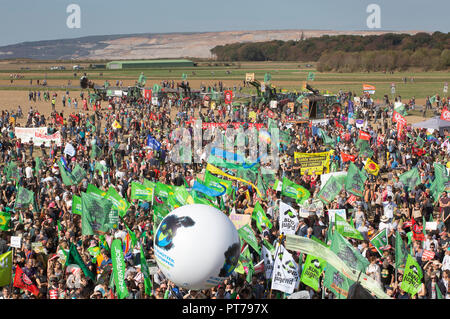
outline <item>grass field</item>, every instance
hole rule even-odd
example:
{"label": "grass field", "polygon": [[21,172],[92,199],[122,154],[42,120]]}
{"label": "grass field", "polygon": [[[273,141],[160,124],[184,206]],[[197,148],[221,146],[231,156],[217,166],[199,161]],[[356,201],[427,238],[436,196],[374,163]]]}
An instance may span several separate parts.
{"label": "grass field", "polygon": [[[271,83],[278,88],[290,90],[300,90],[303,81],[305,81],[309,72],[315,72],[315,81],[307,82],[313,87],[322,91],[327,90],[335,93],[340,89],[347,91],[351,90],[358,94],[362,92],[362,83],[376,85],[375,99],[381,99],[385,93],[391,95],[390,87],[392,82],[396,84],[396,95],[401,95],[403,100],[413,97],[420,100],[436,94],[443,95],[444,83],[449,81],[450,77],[449,72],[400,72],[392,74],[374,73],[322,73],[316,71],[313,63],[311,69],[304,66],[308,63],[290,62],[235,62],[225,67],[222,62],[217,66],[210,66],[206,63],[200,63],[197,67],[185,68],[159,69],[127,70],[88,70],[74,71],[70,70],[60,71],[43,70],[42,63],[35,67],[30,62],[26,64],[29,70],[20,70],[19,64],[12,63],[8,66],[2,65],[0,72],[0,90],[27,90],[22,86],[28,86],[31,78],[35,86],[37,78],[41,80],[46,78],[49,86],[65,86],[70,79],[74,88],[79,86],[79,77],[85,71],[89,79],[101,86],[106,79],[114,86],[116,80],[123,80],[124,86],[133,85],[142,71],[147,78],[147,87],[166,79],[180,82],[182,73],[187,74],[192,87],[198,88],[201,83],[208,85],[222,80],[226,86],[239,86],[245,78],[245,73],[255,73],[256,79],[262,82],[266,73],[270,73],[272,77]],[[24,80],[17,80],[11,85],[9,79],[10,72],[24,75]],[[247,94],[255,91],[252,89],[246,89]],[[404,76],[408,79],[407,83],[403,83]],[[52,64],[47,62],[47,69]],[[410,78],[414,78],[414,82],[410,82]],[[72,66],[67,64],[66,69]],[[52,65],[60,65],[56,62]],[[39,89],[36,85],[33,89]],[[78,73],[76,78],[74,72]]]}
{"label": "grass field", "polygon": [[[315,72],[315,80],[307,82],[314,88],[323,91],[327,90],[332,93],[337,93],[340,89],[362,94],[362,84],[371,84],[376,86],[375,100],[381,101],[385,93],[392,97],[390,88],[392,83],[396,84],[396,96],[400,95],[404,102],[414,96],[418,105],[423,105],[426,97],[438,94],[442,96],[444,83],[450,81],[450,74],[446,72],[406,72],[390,74],[376,73],[326,73],[316,72],[315,63],[283,62],[199,62],[197,67],[164,69],[93,70],[89,69],[75,71],[71,70],[74,64],[81,65],[86,68],[90,62],[35,61],[0,61],[0,110],[16,110],[19,104],[25,112],[31,105],[46,114],[50,112],[50,103],[42,101],[33,102],[28,100],[28,92],[49,90],[51,92],[64,91],[68,88],[70,92],[77,92],[74,96],[78,96],[81,89],[79,85],[79,78],[85,71],[89,79],[101,86],[106,79],[113,87],[117,80],[122,80],[124,87],[134,85],[142,71],[147,79],[146,87],[152,87],[155,83],[159,83],[163,80],[173,80],[180,83],[183,72],[187,74],[191,87],[195,89],[199,88],[201,84],[208,85],[213,85],[219,81],[223,82],[225,87],[231,87],[242,85],[246,73],[255,73],[255,78],[263,83],[265,73],[271,73],[271,83],[279,89],[294,90],[300,91],[303,83],[306,79],[309,72]],[[65,65],[66,71],[53,71],[49,70],[52,65]],[[37,86],[36,79],[41,80],[47,79],[48,88]],[[10,74],[19,74],[25,77],[10,83]],[[242,93],[256,94],[256,90],[252,87],[243,89]],[[420,114],[411,114],[410,120],[414,122],[421,120]],[[60,98],[61,92],[57,101],[57,111],[63,111]],[[405,77],[409,80],[406,84],[401,80]],[[414,83],[410,82],[411,77],[415,78]],[[66,108],[64,112],[73,112]],[[305,67],[309,63],[313,67]],[[34,81],[30,86],[30,79]],[[70,79],[71,85],[67,87]]]}

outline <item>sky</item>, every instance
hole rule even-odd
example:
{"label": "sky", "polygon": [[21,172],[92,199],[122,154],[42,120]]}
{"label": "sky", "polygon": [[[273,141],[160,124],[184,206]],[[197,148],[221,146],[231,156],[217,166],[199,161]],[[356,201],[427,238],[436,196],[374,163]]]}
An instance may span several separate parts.
{"label": "sky", "polygon": [[[1,5],[0,16],[0,46],[22,42],[72,38],[96,35],[105,35],[139,33],[200,32],[214,31],[304,29],[325,30],[370,30],[367,25],[367,19],[372,12],[365,12],[369,4],[377,4],[380,9],[380,28],[372,30],[407,31],[413,30],[450,32],[450,20],[448,14],[450,7],[450,0],[275,0],[162,0],[13,0],[0,0]],[[80,8],[80,28],[69,28],[66,23],[70,13],[65,12],[70,4],[77,4]]]}

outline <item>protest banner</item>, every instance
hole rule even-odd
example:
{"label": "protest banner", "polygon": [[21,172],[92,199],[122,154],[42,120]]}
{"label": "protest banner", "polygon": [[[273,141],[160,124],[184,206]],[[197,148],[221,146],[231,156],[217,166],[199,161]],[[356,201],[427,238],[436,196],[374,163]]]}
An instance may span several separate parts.
{"label": "protest banner", "polygon": [[48,148],[53,140],[56,146],[61,146],[61,135],[59,131],[53,134],[49,135],[46,127],[30,128],[19,127],[15,127],[14,130],[15,137],[22,140],[23,143],[28,143],[31,139],[34,145],[39,146],[43,144]]}
{"label": "protest banner", "polygon": [[300,164],[301,168],[300,174],[304,176],[306,169],[310,176],[314,171],[317,175],[325,173],[329,173],[330,159],[330,155],[332,154],[332,150],[327,152],[315,153],[306,153],[294,152],[295,163]]}

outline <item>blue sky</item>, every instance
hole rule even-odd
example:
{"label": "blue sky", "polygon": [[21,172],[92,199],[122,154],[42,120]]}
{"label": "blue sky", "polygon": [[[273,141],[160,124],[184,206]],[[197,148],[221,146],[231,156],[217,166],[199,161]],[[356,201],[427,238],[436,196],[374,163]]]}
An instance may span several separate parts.
{"label": "blue sky", "polygon": [[[450,32],[450,21],[448,17],[450,6],[450,0],[315,0],[226,0],[221,1],[209,0],[161,1],[147,0],[49,0],[1,0],[0,19],[0,45],[13,44],[28,41],[74,38],[93,35],[140,33],[193,32],[244,30],[300,29],[341,30],[368,30],[366,20],[369,15],[365,10],[370,3],[379,4],[381,11],[381,30],[392,30],[397,31],[416,30]],[[81,6],[81,29],[69,29],[66,25],[68,14],[65,9],[72,3]]]}

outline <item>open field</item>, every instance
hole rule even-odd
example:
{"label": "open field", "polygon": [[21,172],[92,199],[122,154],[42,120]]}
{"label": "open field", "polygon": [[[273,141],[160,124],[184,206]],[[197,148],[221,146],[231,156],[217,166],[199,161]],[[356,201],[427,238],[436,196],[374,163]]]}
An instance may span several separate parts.
{"label": "open field", "polygon": [[[76,64],[86,67],[94,61],[78,61],[73,63],[57,61],[26,61],[19,63],[15,61],[0,61],[0,109],[16,110],[19,104],[25,113],[32,105],[44,110],[51,107],[49,102],[28,102],[28,90],[41,91],[48,89],[37,85],[36,80],[42,81],[46,77],[50,92],[63,92],[68,88],[74,98],[80,94],[79,78],[85,71],[89,79],[93,81],[98,85],[102,85],[106,79],[113,87],[117,80],[122,80],[124,87],[134,85],[142,71],[147,79],[146,87],[152,87],[154,83],[159,83],[163,80],[173,80],[180,83],[182,74],[187,73],[191,88],[199,88],[200,84],[213,85],[219,81],[223,82],[225,87],[230,87],[242,85],[246,73],[255,73],[256,79],[262,82],[266,73],[270,73],[272,77],[271,83],[278,88],[292,91],[301,89],[302,84],[306,79],[309,72],[315,72],[315,81],[307,82],[313,87],[322,91],[327,90],[335,94],[340,89],[347,91],[351,90],[357,94],[362,94],[362,84],[371,84],[376,86],[375,100],[382,100],[384,93],[392,97],[390,88],[392,83],[396,83],[396,96],[400,95],[404,102],[414,96],[417,104],[422,105],[426,97],[438,94],[442,96],[444,83],[450,81],[450,74],[446,72],[398,72],[393,74],[375,73],[344,73],[316,72],[314,63],[296,62],[198,62],[198,67],[184,68],[160,69],[91,70],[89,69],[74,71],[70,69]],[[48,69],[54,65],[64,65],[67,69],[63,71],[52,71]],[[19,74],[25,76],[10,83],[10,74]],[[243,93],[256,94],[255,88],[243,88]],[[62,109],[60,97],[57,102],[57,110]],[[408,79],[407,83],[403,83],[404,76]],[[30,86],[30,79],[34,80]],[[67,86],[70,80],[72,85]],[[313,65],[307,68],[307,64]]]}

